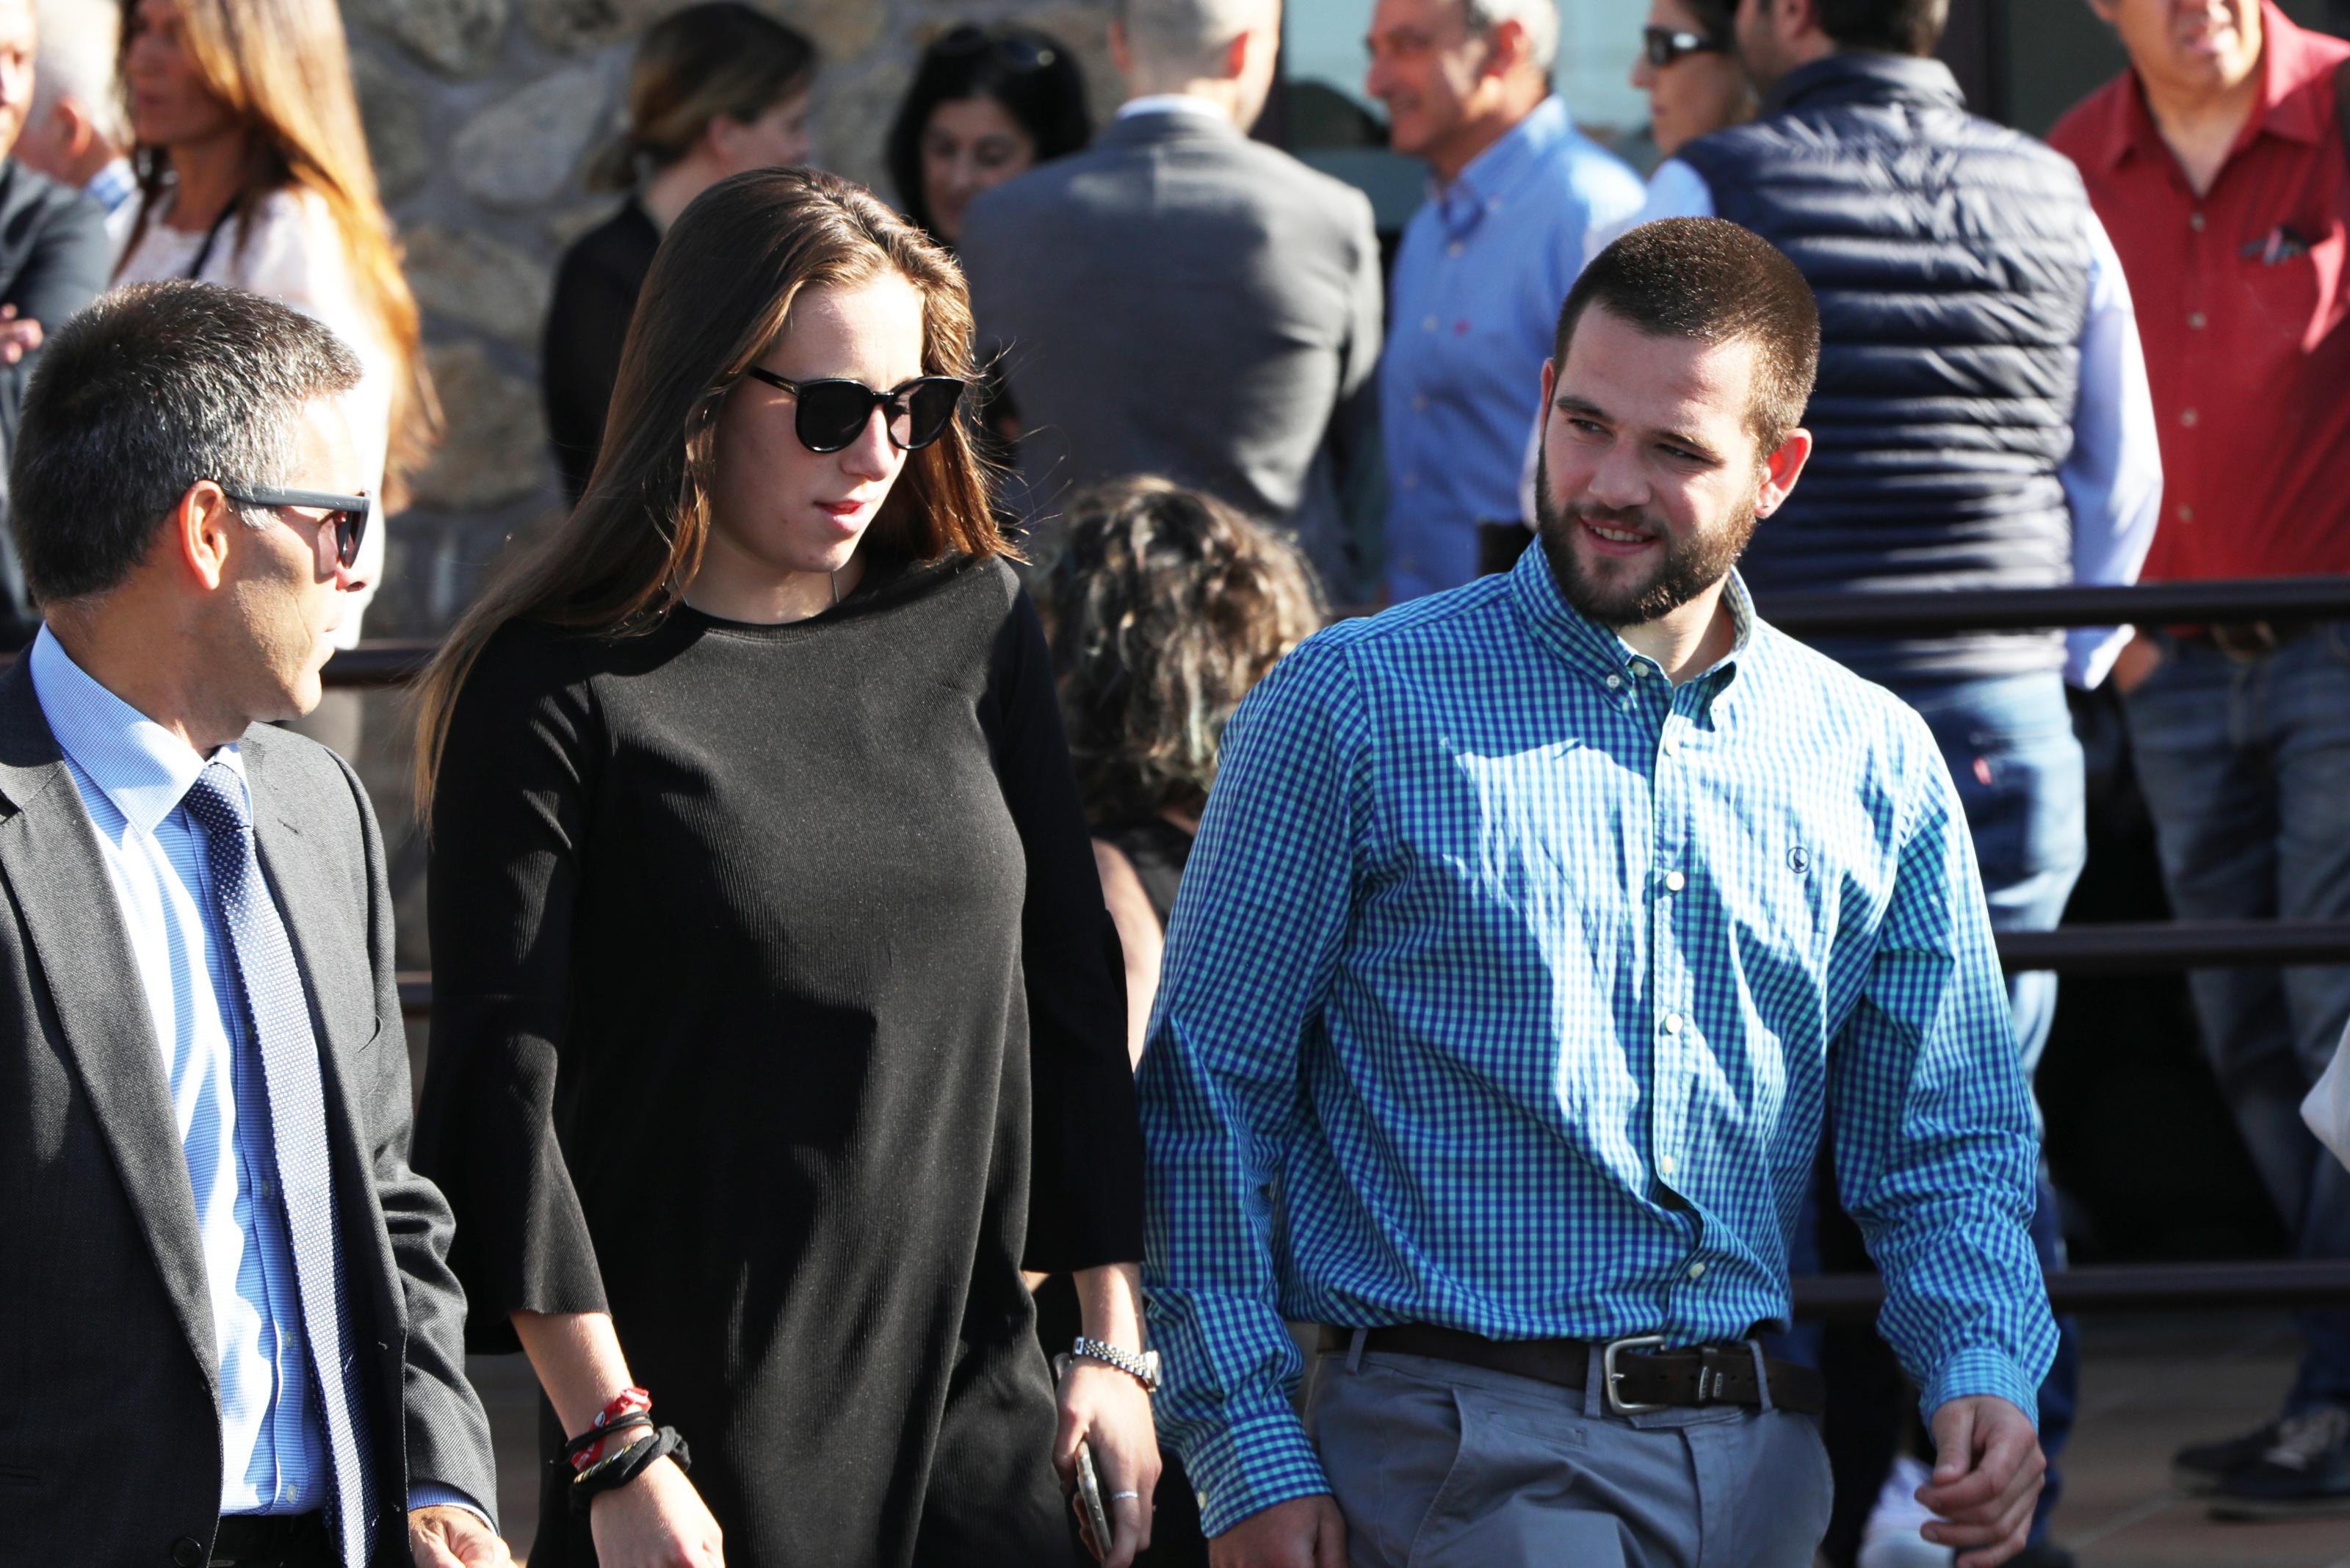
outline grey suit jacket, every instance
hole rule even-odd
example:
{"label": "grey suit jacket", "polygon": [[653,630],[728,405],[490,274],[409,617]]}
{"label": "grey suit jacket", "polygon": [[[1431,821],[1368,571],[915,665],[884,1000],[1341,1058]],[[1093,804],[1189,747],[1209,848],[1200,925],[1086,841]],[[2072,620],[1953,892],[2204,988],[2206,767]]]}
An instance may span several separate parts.
{"label": "grey suit jacket", "polygon": [[[211,1547],[223,1483],[214,1331],[190,1184],[155,1033],[94,831],[20,659],[0,685],[0,1561],[169,1565]],[[257,726],[240,743],[254,799],[257,848],[302,967],[321,1051],[339,1239],[351,1295],[351,1345],[365,1394],[383,1513],[376,1527],[375,1562],[406,1563],[404,1498],[411,1476],[448,1484],[493,1510],[496,1492],[487,1421],[463,1370],[463,1294],[444,1263],[453,1222],[440,1192],[409,1168],[410,1075],[394,971],[392,918],[382,839],[360,784],[338,756],[305,738]]]}
{"label": "grey suit jacket", "polygon": [[983,195],[971,206],[961,247],[982,345],[996,350],[1021,423],[1020,464],[1039,518],[1050,519],[1071,486],[1145,472],[1217,495],[1253,515],[1294,528],[1336,599],[1357,603],[1378,564],[1376,541],[1357,537],[1341,504],[1342,491],[1377,464],[1374,369],[1381,343],[1382,279],[1370,206],[1360,192],[1205,114],[1161,110],[1118,119],[1086,151],[1042,165]]}

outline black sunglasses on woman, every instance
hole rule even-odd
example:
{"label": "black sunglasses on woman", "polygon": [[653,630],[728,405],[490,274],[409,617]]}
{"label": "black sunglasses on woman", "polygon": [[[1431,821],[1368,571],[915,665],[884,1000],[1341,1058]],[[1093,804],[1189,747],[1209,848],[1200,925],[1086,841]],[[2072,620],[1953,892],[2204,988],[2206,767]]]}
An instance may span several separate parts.
{"label": "black sunglasses on woman", "polygon": [[1663,69],[1686,55],[1703,52],[1728,53],[1731,48],[1726,42],[1694,32],[1649,26],[1642,30],[1644,55],[1651,67]]}
{"label": "black sunglasses on woman", "polygon": [[832,378],[795,382],[754,364],[745,372],[754,379],[792,394],[795,400],[795,431],[808,451],[821,454],[839,452],[858,439],[876,407],[886,410],[885,428],[891,443],[902,451],[917,451],[934,442],[945,432],[966,389],[966,382],[951,377],[920,377],[882,392],[853,379]]}

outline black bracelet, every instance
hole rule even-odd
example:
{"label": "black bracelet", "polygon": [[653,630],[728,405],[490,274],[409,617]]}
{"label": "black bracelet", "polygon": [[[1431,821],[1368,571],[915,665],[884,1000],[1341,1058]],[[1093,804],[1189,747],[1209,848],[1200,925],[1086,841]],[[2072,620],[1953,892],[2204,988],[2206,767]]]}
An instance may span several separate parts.
{"label": "black bracelet", "polygon": [[577,1458],[599,1442],[623,1432],[640,1428],[650,1433],[655,1427],[648,1412],[638,1411],[624,1415],[608,1425],[591,1428],[565,1443],[558,1457],[549,1461],[550,1465],[568,1474]]}
{"label": "black bracelet", "polygon": [[568,1490],[573,1511],[587,1512],[597,1495],[627,1485],[660,1459],[671,1457],[681,1469],[691,1469],[691,1457],[685,1441],[674,1428],[661,1427],[652,1437],[641,1438],[620,1453],[604,1460],[575,1477]]}

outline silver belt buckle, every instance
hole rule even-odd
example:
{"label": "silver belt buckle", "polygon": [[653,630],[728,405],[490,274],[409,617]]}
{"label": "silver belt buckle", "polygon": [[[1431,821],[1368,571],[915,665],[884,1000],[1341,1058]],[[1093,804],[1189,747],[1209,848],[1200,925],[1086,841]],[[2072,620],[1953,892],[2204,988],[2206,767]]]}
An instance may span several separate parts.
{"label": "silver belt buckle", "polygon": [[1619,1397],[1618,1386],[1625,1374],[1617,1368],[1617,1357],[1622,1352],[1661,1349],[1666,1342],[1662,1334],[1648,1334],[1620,1338],[1607,1345],[1603,1351],[1604,1390],[1607,1406],[1614,1413],[1620,1415],[1651,1412],[1668,1408],[1666,1405],[1629,1402]]}

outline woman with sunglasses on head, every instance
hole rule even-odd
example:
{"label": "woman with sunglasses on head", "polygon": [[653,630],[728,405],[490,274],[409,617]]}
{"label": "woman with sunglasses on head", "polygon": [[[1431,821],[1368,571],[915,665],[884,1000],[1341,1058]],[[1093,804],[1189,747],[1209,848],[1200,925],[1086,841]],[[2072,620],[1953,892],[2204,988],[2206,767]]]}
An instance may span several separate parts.
{"label": "woman with sunglasses on head", "polygon": [[[435,410],[421,360],[419,310],[404,278],[363,135],[342,26],[333,0],[126,0],[119,60],[132,127],[139,193],[113,275],[117,285],[187,277],[237,286],[300,309],[328,326],[358,353],[365,374],[344,405],[379,512],[403,504],[406,478],[430,452]],[[364,581],[333,640],[346,648],[359,639],[360,612],[381,580],[383,528],[367,528],[354,574]],[[357,694],[336,692],[304,728],[348,752],[358,732]]]}
{"label": "woman with sunglasses on head", "polygon": [[[1038,621],[1010,567],[960,405],[972,358],[969,303],[951,260],[863,189],[818,171],[781,170],[724,181],[683,212],[655,260],[624,351],[608,443],[582,505],[487,591],[450,636],[420,691],[420,808],[429,815],[436,1011],[418,1158],[450,1195],[480,1348],[525,1348],[558,1418],[534,1563],[1044,1564],[1071,1560],[1054,1472],[1086,1438],[1118,1527],[1116,1563],[1144,1543],[1156,1472],[1139,1305],[1140,1159],[1116,936],[1103,904]],[[1089,1346],[1054,1394],[1023,1271],[1076,1275]],[[666,1450],[672,1428],[691,1443],[691,1475]]]}
{"label": "woman with sunglasses on head", "polygon": [[951,247],[960,240],[965,209],[972,198],[1037,164],[1082,149],[1092,130],[1082,74],[1069,50],[1045,35],[1014,25],[965,25],[946,33],[925,50],[888,139],[888,163],[903,211],[941,244]]}
{"label": "woman with sunglasses on head", "polygon": [[629,321],[662,234],[694,197],[722,179],[755,169],[795,166],[808,162],[812,149],[807,119],[817,57],[812,43],[796,30],[735,0],[712,0],[671,13],[649,27],[639,42],[627,87],[627,128],[598,154],[586,174],[589,188],[629,192],[619,212],[567,246],[558,264],[543,337],[542,385],[550,440],[567,497],[576,504],[596,463]]}

